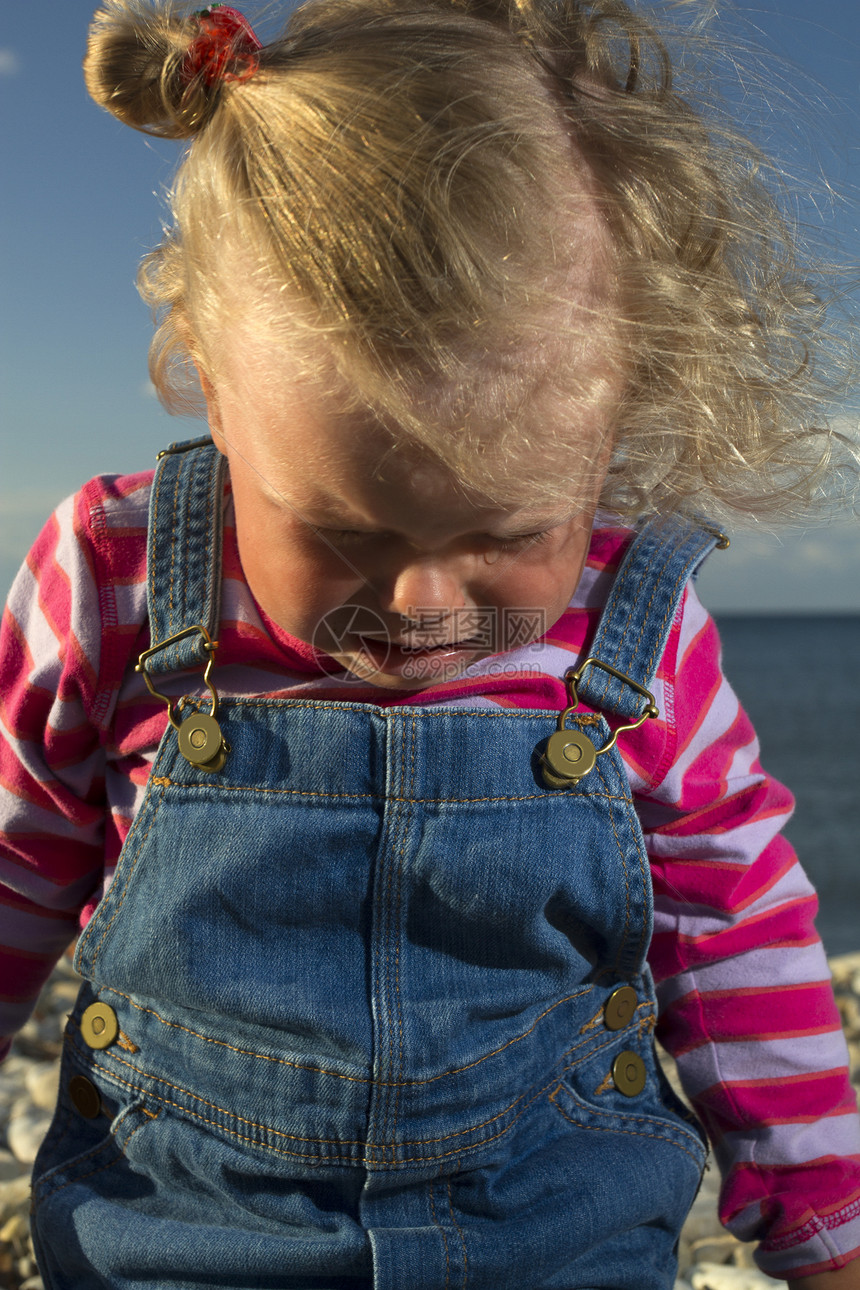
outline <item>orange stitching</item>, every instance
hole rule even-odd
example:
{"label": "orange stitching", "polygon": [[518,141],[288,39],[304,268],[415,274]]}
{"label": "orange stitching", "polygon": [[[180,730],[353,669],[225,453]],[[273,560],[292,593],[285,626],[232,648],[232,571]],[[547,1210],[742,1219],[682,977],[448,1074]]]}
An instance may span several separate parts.
{"label": "orange stitching", "polygon": [[[677,591],[679,584],[686,582],[694,565],[687,561],[673,586],[671,594],[671,604],[660,623],[660,635],[662,636],[663,628],[666,620],[670,615],[674,616],[677,608]],[[648,671],[654,664],[654,656],[656,655],[658,646],[656,644],[647,663]],[[703,557],[701,552],[696,552],[696,559],[698,563]]]}
{"label": "orange stitching", "polygon": [[[125,1150],[131,1140],[139,1130],[145,1126],[145,1122],[137,1125],[128,1136],[122,1146],[117,1141],[117,1145],[125,1156]],[[147,1117],[149,1122],[158,1118],[158,1114],[150,1112],[145,1107],[139,1107],[140,1112]],[[112,1130],[112,1135],[116,1141],[116,1133]]]}
{"label": "orange stitching", "polygon": [[[157,532],[159,506],[161,489],[163,485],[164,475],[163,470],[157,472],[157,481],[153,503],[153,529]],[[157,597],[154,593],[150,598],[152,602],[151,625],[151,641],[158,641],[161,635],[157,620],[158,608]],[[148,570],[148,583],[151,579],[154,585],[155,575],[155,570]]]}
{"label": "orange stitching", "polygon": [[[383,966],[385,930],[383,916],[382,880],[380,873],[376,872],[372,874],[373,886],[372,921],[378,924],[372,931],[374,938],[374,960],[376,971],[376,984],[375,989],[379,995],[379,1019],[373,1018],[373,1041],[374,1051],[382,1047],[383,1006],[385,995],[385,979]],[[396,817],[392,820],[390,811],[384,808],[383,817],[384,824],[379,851],[377,869],[382,863],[388,847],[388,838],[396,822]],[[379,1105],[379,1109],[370,1113],[380,1122],[379,1127],[383,1129],[387,1112],[387,1106],[384,1096],[377,1091],[374,1099]],[[351,1082],[359,1082],[373,1085],[374,1081],[358,1077]],[[376,1164],[375,1156],[368,1151],[369,1158]],[[380,1074],[384,1074],[384,1068],[380,1062]],[[389,755],[386,747],[386,762]]]}
{"label": "orange stitching", "polygon": [[[652,890],[650,864],[640,842],[641,832],[641,826],[636,815],[631,798],[624,802],[624,808],[627,819],[629,833],[635,843],[638,856],[642,889],[645,895]],[[644,917],[640,922],[640,933],[636,952],[637,958],[637,964],[641,964],[647,953],[649,937],[647,933],[648,920]],[[651,899],[653,905],[653,893]]]}
{"label": "orange stitching", "polygon": [[[414,712],[410,726],[409,753],[409,795],[414,802],[415,796],[415,735],[419,725]],[[401,1020],[400,1035],[400,1065],[397,1072],[398,1081],[404,1074],[404,1033],[402,1033],[402,1012],[400,986],[400,933],[397,939],[397,1013]],[[404,833],[404,847],[401,851],[401,858],[406,856],[406,843],[409,838],[409,830],[413,821],[413,807],[410,803],[406,816],[406,825]],[[401,881],[397,891],[397,915],[398,929],[401,925],[402,893],[402,862],[401,864]],[[395,1121],[400,1103],[400,1086],[395,1093]]]}
{"label": "orange stitching", "polygon": [[[403,1021],[400,994],[400,920],[402,896],[403,872],[412,812],[410,796],[405,797],[406,810],[400,814],[398,836],[399,850],[392,849],[386,908],[388,935],[388,951],[387,962],[390,990],[388,1015],[389,1019],[389,1068],[393,1078],[394,1092],[388,1095],[386,1103],[386,1131],[391,1138],[390,1163],[394,1163],[396,1156],[395,1138],[399,1108],[399,1089],[397,1082],[403,1072]],[[404,785],[407,758],[408,730],[406,721],[400,718],[401,735],[398,783]],[[387,1129],[389,1113],[391,1117],[391,1128]],[[397,1030],[397,1042],[395,1046],[395,1025]]]}
{"label": "orange stitching", "polygon": [[604,1078],[594,1091],[595,1095],[599,1095],[603,1093],[608,1089],[615,1086],[611,1071],[606,1074]]}
{"label": "orange stitching", "polygon": [[[248,1120],[243,1116],[237,1116],[235,1112],[229,1111],[227,1108],[219,1107],[217,1103],[210,1102],[206,1099],[195,1093],[190,1089],[186,1089],[181,1085],[175,1084],[162,1076],[158,1076],[133,1066],[123,1060],[109,1050],[106,1050],[106,1058],[111,1058],[132,1071],[138,1076],[149,1080],[153,1080],[172,1089],[177,1089],[179,1092],[187,1095],[206,1106],[209,1106],[229,1117],[254,1127],[276,1135],[282,1138],[288,1138],[298,1140],[298,1142],[318,1142],[334,1144],[335,1139],[305,1138],[296,1134],[285,1134],[278,1130],[252,1120]],[[412,1142],[416,1144],[439,1142],[445,1142],[452,1138],[458,1138],[466,1134],[473,1134],[498,1120],[512,1111],[527,1093],[522,1093],[520,1098],[516,1098],[494,1116],[492,1116],[487,1120],[481,1121],[480,1124],[469,1126],[462,1129],[455,1130],[454,1133],[446,1134],[432,1138],[407,1139],[400,1145],[405,1147]],[[579,1062],[569,1062],[566,1066],[562,1068],[562,1073],[569,1071],[589,1059],[600,1053],[606,1047],[610,1047],[617,1040],[615,1035],[606,1036],[606,1040],[600,1045],[589,1047],[585,1053],[584,1057],[579,1059]],[[387,1151],[386,1144],[378,1144],[369,1142],[363,1143],[359,1139],[354,1140],[350,1139],[343,1146],[355,1146],[357,1147],[366,1146],[368,1152]],[[121,1084],[140,1092],[138,1085],[130,1084],[130,1082],[122,1079],[116,1072],[107,1067],[98,1066],[98,1063],[93,1063],[95,1067]],[[432,1076],[431,1080],[422,1080],[404,1081],[404,1087],[415,1085],[430,1084],[442,1076]],[[562,1054],[562,1057],[570,1057],[571,1054],[585,1046],[585,1041],[581,1041],[580,1044],[574,1044]],[[370,1084],[375,1081],[365,1080],[358,1080],[358,1078],[351,1076],[339,1076],[362,1084]],[[286,1062],[280,1058],[269,1058],[263,1057],[263,1060],[268,1060],[268,1062],[283,1062],[288,1066],[294,1066],[294,1063]],[[160,1101],[183,1110],[182,1103],[169,1103],[163,1098],[159,1098]],[[557,1076],[553,1076],[544,1087],[543,1091],[556,1082],[557,1082]],[[129,1000],[140,1011],[151,1011],[151,1009],[142,1009],[140,1005],[135,1005],[133,1001]],[[385,1087],[392,1086],[378,1080],[380,1086]],[[217,1124],[217,1121],[213,1121],[205,1120],[206,1124]],[[423,1160],[423,1158],[438,1158],[436,1157],[415,1157],[415,1160]],[[329,1075],[337,1075],[337,1072],[329,1072],[323,1071],[319,1073],[329,1073]],[[168,1022],[164,1022],[165,1026],[174,1026],[174,1023]],[[232,1131],[223,1126],[226,1133],[232,1133]],[[210,1040],[216,1044],[220,1044],[220,1040]],[[234,1049],[238,1053],[242,1053],[246,1050]],[[252,1054],[244,1053],[253,1057],[257,1057],[258,1054]],[[120,991],[112,991],[115,995],[119,995]],[[304,1067],[302,1069],[316,1069],[318,1068]],[[186,1027],[173,1027],[179,1029],[186,1029]],[[195,1115],[195,1112],[187,1111],[191,1115]],[[196,1032],[190,1031],[191,1035],[195,1035]],[[253,1142],[254,1139],[248,1138],[249,1142]],[[231,1045],[221,1045],[225,1047],[231,1047]],[[80,1053],[85,1057],[89,1054]],[[203,1039],[205,1040],[205,1036],[198,1036]],[[463,1067],[459,1069],[468,1069],[468,1067]],[[121,997],[128,998],[128,996],[119,996]],[[157,1021],[162,1019],[156,1017]],[[478,1062],[485,1059],[480,1058]],[[446,1072],[449,1073],[459,1073],[457,1072]],[[263,1054],[259,1054],[261,1058]],[[575,997],[571,995],[570,998]]]}
{"label": "orange stitching", "polygon": [[188,576],[190,560],[190,519],[194,498],[194,488],[196,468],[196,464],[193,458],[188,464],[188,482],[184,492],[183,499],[185,504],[183,517],[184,533],[183,578],[181,587],[182,601],[180,622],[184,625],[187,607]]}
{"label": "orange stitching", "polygon": [[[213,634],[217,637],[219,622],[212,622],[214,603],[214,596],[209,595],[210,584],[208,575],[212,574],[212,591],[216,590],[214,584],[213,554],[211,550],[213,499],[213,478],[208,470],[206,474],[205,507],[205,522],[206,544],[205,561],[206,577],[204,581],[204,598],[207,602],[205,606]],[[189,488],[187,495],[190,502],[191,492]]]}
{"label": "orange stitching", "polygon": [[[232,785],[219,783],[219,790],[226,792],[249,792],[293,796],[318,797],[336,800],[344,798],[360,801],[372,801],[437,805],[475,804],[503,802],[530,801],[542,799],[548,802],[568,797],[604,799],[611,801],[626,801],[625,796],[583,789],[578,785],[569,790],[548,790],[544,792],[531,794],[468,798],[445,797],[441,798],[390,796],[383,794],[357,794],[325,792],[314,790],[304,790],[265,788],[252,785]],[[204,790],[211,787],[211,783],[171,780],[166,782],[176,788]]]}
{"label": "orange stitching", "polygon": [[110,987],[103,987],[107,991],[125,1000],[140,1013],[153,1016],[161,1025],[186,1033],[207,1043],[222,1047],[241,1056],[246,1056],[265,1061],[316,1074],[324,1074],[350,1082],[369,1084],[377,1082],[371,1078],[349,1075],[322,1067],[308,1065],[283,1058],[274,1057],[238,1047],[216,1038],[205,1035],[179,1023],[166,1020],[152,1008],[145,1007],[135,1002],[130,996]]}
{"label": "orange stitching", "polygon": [[[611,810],[609,811],[609,819],[622,867],[625,891],[625,922],[614,965],[615,970],[620,971],[620,959],[627,945],[628,929],[630,925],[630,885],[628,871],[622,845],[615,824]],[[606,783],[602,768],[598,764],[597,769],[602,782]]]}
{"label": "orange stitching", "polygon": [[[654,1124],[660,1125],[661,1121],[657,1117],[647,1114],[635,1115],[607,1110],[590,1106],[571,1088],[564,1089],[573,1101],[585,1109],[588,1113],[606,1118],[610,1118],[619,1115],[626,1121],[645,1125]],[[689,1135],[689,1130],[678,1125],[679,1131]],[[560,1083],[559,1088],[564,1087]]]}
{"label": "orange stitching", "polygon": [[[395,999],[397,1011],[399,1056],[397,1071],[397,1084],[393,1100],[393,1114],[392,1137],[395,1136],[400,1104],[400,1083],[403,1074],[404,1060],[403,1013],[402,1007],[400,977],[400,953],[402,929],[402,903],[403,877],[409,833],[412,822],[412,807],[411,802],[414,798],[415,782],[415,755],[416,717],[414,712],[411,719],[409,745],[410,769],[409,792],[410,802],[405,815],[402,838],[398,862],[395,918]],[[403,726],[405,743],[406,726],[404,721]]]}
{"label": "orange stitching", "polygon": [[[683,538],[679,537],[670,548],[664,542],[648,559],[646,567],[650,572],[655,567],[657,554],[662,553],[665,557],[655,580],[650,597],[640,617],[639,628],[635,644],[631,647],[634,654],[638,651],[650,611],[665,570],[683,544]],[[626,639],[633,613],[637,606],[635,599],[631,604],[625,624],[619,636],[619,643],[614,656],[614,662],[618,659],[622,644]],[[610,682],[607,678],[607,687]]]}
{"label": "orange stitching", "polygon": [[[350,1082],[375,1085],[379,1087],[392,1087],[391,1082],[344,1074],[327,1068],[309,1065],[258,1053],[229,1044],[225,1041],[210,1037],[175,1022],[167,1021],[152,1009],[143,1007],[126,994],[110,987],[103,987],[103,991],[107,991],[125,1000],[138,1011],[151,1016],[164,1025],[181,1031],[208,1043],[223,1047],[240,1055],[287,1066],[291,1068],[317,1074],[324,1074]],[[425,1079],[403,1081],[403,1087],[420,1087],[471,1069],[524,1039],[533,1032],[539,1023],[559,1006],[590,992],[590,987],[586,986],[552,1004],[536,1017],[529,1029],[514,1037],[499,1047],[463,1066],[446,1071]]]}
{"label": "orange stitching", "polygon": [[[425,1162],[431,1160],[436,1161],[463,1154],[467,1151],[472,1151],[481,1148],[503,1136],[513,1127],[534,1102],[540,1098],[552,1084],[558,1083],[555,1077],[539,1089],[510,1121],[508,1125],[494,1134],[483,1138],[466,1148],[461,1146],[443,1153],[432,1156],[428,1155],[405,1158],[396,1163],[400,1165]],[[448,1140],[444,1138],[437,1140],[442,1141]],[[433,1138],[427,1141],[438,1141]],[[492,1119],[486,1123],[493,1123]]]}
{"label": "orange stitching", "polygon": [[[384,868],[385,883],[383,887],[380,873],[379,918],[379,930],[377,942],[377,957],[380,998],[380,1032],[377,1041],[381,1048],[383,1042],[382,1025],[387,1027],[386,1057],[384,1066],[380,1063],[380,1074],[392,1075],[392,1054],[393,1050],[389,971],[390,948],[391,888],[393,874],[391,856],[396,847],[402,825],[402,812],[396,808],[392,810],[386,809],[386,829],[384,845],[380,850],[379,862]],[[383,1144],[386,1140],[388,1123],[391,1107],[389,1094],[382,1092],[380,1087],[377,1091],[377,1099],[380,1105],[378,1132]],[[386,763],[397,760],[392,756],[397,729],[395,723],[387,723]],[[387,1148],[383,1145],[378,1149],[381,1154],[380,1164],[385,1164]],[[401,727],[401,743],[404,736]],[[381,1087],[390,1087],[388,1082]]]}
{"label": "orange stitching", "polygon": [[[612,660],[617,663],[622,646],[627,637],[634,611],[638,606],[635,598],[631,603],[627,618],[619,635],[619,642]],[[657,583],[652,588],[651,596],[643,612],[640,616],[640,626],[636,644],[632,646],[633,653],[637,649],[648,613],[651,604],[655,595]],[[647,557],[646,570],[650,571],[654,568],[656,552],[652,551],[651,555]],[[608,676],[604,692],[604,696],[611,679]],[[665,553],[665,547],[661,548],[657,547],[658,552],[662,549]]]}
{"label": "orange stitching", "polygon": [[[368,1162],[338,1153],[301,1152],[273,1146],[242,1134],[217,1121],[208,1118],[182,1104],[148,1091],[147,1096],[163,1105],[174,1107],[185,1115],[211,1125],[220,1131],[250,1144],[256,1148],[287,1156],[321,1162],[354,1164],[359,1165]],[[485,1137],[465,1148],[461,1145],[446,1152],[429,1155],[414,1156],[391,1161],[391,1167],[395,1168],[407,1165],[441,1160],[456,1155],[462,1155],[467,1151],[476,1150],[496,1140],[508,1132],[534,1102],[544,1094],[548,1088],[559,1083],[556,1075],[540,1088],[512,1119],[508,1125],[495,1134]],[[136,1092],[140,1091],[138,1087],[121,1078],[117,1073],[93,1063],[95,1067],[115,1081]],[[351,1145],[364,1146],[368,1153],[385,1149],[383,1145],[368,1143],[354,1143],[346,1142],[342,1145]],[[448,1135],[444,1138],[423,1140],[428,1142],[445,1141],[451,1136],[458,1136],[475,1130],[463,1130],[455,1135]],[[292,1137],[272,1129],[265,1130],[283,1137]],[[327,1141],[315,1139],[296,1139],[300,1141]],[[497,1117],[493,1117],[488,1123],[492,1123]],[[242,1117],[230,1116],[234,1119]]]}
{"label": "orange stitching", "polygon": [[[392,904],[392,886],[394,878],[394,868],[393,857],[405,825],[404,811],[395,810],[388,831],[388,843],[382,853],[386,876],[384,895],[381,901],[381,927],[380,942],[382,953],[382,961],[380,965],[380,982],[383,993],[387,1039],[387,1050],[385,1072],[393,1078],[383,1086],[389,1088],[393,1082],[394,1066],[393,1012],[392,987],[390,976]],[[388,1136],[389,1117],[392,1111],[392,1100],[389,1093],[378,1097],[382,1104],[379,1128],[383,1144]],[[406,734],[405,723],[400,723],[400,738],[401,742],[397,776],[398,785],[402,784]],[[397,727],[396,721],[388,724],[391,732],[387,754],[390,761],[396,735]],[[386,1150],[391,1157],[390,1164],[394,1159],[394,1147],[387,1149],[384,1145],[380,1148],[382,1155],[382,1163],[386,1163]],[[406,801],[403,797],[396,801]]]}
{"label": "orange stitching", "polygon": [[[202,1104],[220,1112],[228,1118],[261,1130],[266,1133],[294,1141],[335,1145],[337,1141],[287,1133],[259,1122],[253,1121],[208,1100],[192,1090],[176,1084],[166,1078],[131,1065],[109,1050],[105,1050],[105,1057],[118,1062],[139,1077],[150,1080],[183,1094]],[[406,1139],[398,1145],[402,1148],[448,1141],[455,1138],[474,1134],[508,1115],[529,1094],[527,1090],[493,1116],[477,1124],[436,1137],[412,1140]],[[615,1043],[617,1036],[609,1035],[602,1044],[589,1048],[579,1061],[569,1062],[562,1070],[563,1075]],[[343,1140],[342,1145],[364,1147],[371,1153],[396,1150],[397,1144],[357,1140]],[[94,1062],[94,1066],[105,1074],[132,1089],[142,1092],[141,1086],[124,1081],[115,1071]],[[554,1074],[536,1096],[558,1081],[558,1076]],[[568,1056],[577,1049],[586,1046],[582,1043],[568,1050],[563,1056]],[[169,1103],[182,1109],[183,1103]],[[222,1124],[225,1132],[234,1132]],[[206,1123],[218,1123],[213,1120]]]}
{"label": "orange stitching", "polygon": [[[231,1120],[260,1130],[264,1133],[292,1141],[311,1143],[318,1142],[333,1146],[337,1141],[307,1137],[278,1130],[271,1126],[251,1120],[210,1101],[191,1090],[176,1084],[166,1078],[138,1068],[120,1058],[115,1054],[105,1050],[105,1056],[122,1065],[141,1079],[149,1080],[184,1095],[198,1103],[219,1112]],[[147,1095],[164,1104],[175,1107],[199,1118],[204,1118],[183,1103],[171,1101],[155,1092],[143,1089],[140,1084],[124,1079],[113,1069],[93,1062],[94,1068],[99,1070],[110,1079],[133,1091],[141,1093],[146,1091]],[[364,1143],[360,1140],[342,1140],[342,1145],[362,1147]],[[214,1119],[204,1121],[222,1128],[226,1132],[235,1132]],[[257,1141],[249,1137],[247,1141]]]}
{"label": "orange stitching", "polygon": [[439,1230],[442,1236],[445,1252],[445,1266],[446,1270],[445,1281],[446,1290],[450,1285],[450,1263],[447,1237],[441,1223],[437,1219],[435,1204],[433,1194],[435,1183],[431,1182],[429,1185],[429,1196],[432,1220],[434,1224]]}
{"label": "orange stitching", "polygon": [[[672,1138],[660,1133],[645,1133],[630,1129],[614,1128],[596,1125],[584,1125],[575,1120],[562,1109],[556,1100],[556,1093],[552,1093],[549,1099],[561,1115],[576,1128],[585,1130],[624,1134],[628,1136],[638,1136],[651,1140],[663,1140],[680,1150],[689,1157],[697,1169],[701,1172],[701,1162],[693,1156],[692,1152]],[[585,1107],[594,1114],[610,1115],[611,1113]]]}
{"label": "orange stitching", "polygon": [[[702,559],[703,555],[701,550],[697,550],[694,556],[684,561],[684,566],[677,577],[672,587],[670,595],[670,603],[660,621],[658,632],[658,636],[662,638],[666,620],[674,616],[677,609],[678,589],[680,585],[685,584],[689,577],[691,572]],[[646,673],[650,675],[652,668],[656,667],[659,644],[655,644],[646,663]],[[688,535],[684,533],[669,555],[672,560],[688,540]],[[667,558],[666,564],[670,563]]]}
{"label": "orange stitching", "polygon": [[124,879],[124,886],[113,914],[108,921],[101,938],[91,957],[91,971],[95,969],[96,962],[108,934],[119,913],[127,893],[134,869],[140,857],[141,851],[152,829],[164,799],[163,791],[154,807],[152,817],[146,832],[141,840],[134,857],[128,869],[128,875]]}
{"label": "orange stitching", "polygon": [[[633,655],[638,652],[649,614],[664,572],[689,540],[689,532],[683,532],[677,535],[673,545],[669,546],[664,542],[658,550],[663,552],[665,556],[648,601],[642,614],[636,642],[631,648]],[[702,551],[697,551],[686,559],[670,591],[670,603],[658,623],[657,632],[658,638],[662,638],[666,622],[676,612],[678,587],[687,581],[691,570],[702,558]],[[612,659],[616,665],[625,639],[629,643],[629,628],[636,605],[634,603],[618,636],[619,641]],[[658,640],[641,670],[641,676],[647,679],[651,674],[660,645]],[[618,598],[616,582],[602,618],[609,620]],[[657,552],[653,552],[646,566],[650,570],[654,568]],[[602,694],[606,695],[611,679],[607,677]]]}
{"label": "orange stitching", "polygon": [[601,1005],[600,1009],[594,1014],[592,1018],[581,1027],[579,1033],[582,1035],[591,1030],[603,1024],[604,1014],[604,1005]]}
{"label": "orange stitching", "polygon": [[181,475],[181,463],[178,463],[178,468],[174,481],[173,504],[173,522],[171,529],[169,592],[170,620],[170,627],[175,620],[174,595],[176,560],[176,542],[178,507],[178,503]]}
{"label": "orange stitching", "polygon": [[[282,708],[320,710],[352,711],[358,709],[372,711],[382,719],[393,722],[407,715],[418,714],[427,718],[452,717],[463,718],[467,716],[493,720],[498,719],[513,721],[521,719],[551,722],[554,729],[558,718],[558,711],[549,709],[519,710],[504,709],[489,711],[485,710],[445,709],[427,709],[420,707],[379,708],[371,704],[360,704],[342,700],[304,700],[284,698],[252,699],[244,697],[230,700],[231,707],[264,708]],[[591,714],[582,713],[571,718],[591,723]]]}
{"label": "orange stitching", "polygon": [[568,1063],[562,1070],[562,1075],[593,1057],[595,1057],[606,1048],[612,1046],[622,1032],[608,1032],[603,1042],[588,1048],[588,1041],[584,1040],[577,1044],[572,1045],[562,1056],[562,1058],[570,1056],[584,1047],[586,1048],[585,1054],[577,1060]]}
{"label": "orange stitching", "polygon": [[[638,1029],[641,1034],[642,1025],[653,1027],[654,1018],[652,1013],[650,1000],[646,1000],[637,1003],[634,1014],[644,1009],[648,1010],[648,1016],[638,1022]],[[604,1004],[580,1030],[581,1035],[604,1024]],[[634,1018],[621,1029],[627,1030],[633,1023]],[[613,1034],[619,1035],[621,1031],[617,1031]]]}
{"label": "orange stitching", "polygon": [[[267,1134],[294,1141],[327,1145],[336,1145],[339,1140],[307,1137],[278,1130],[271,1126],[251,1120],[210,1101],[191,1090],[176,1084],[164,1077],[141,1069],[125,1061],[106,1049],[105,1058],[111,1058],[138,1076],[169,1088],[221,1113],[230,1119],[260,1130]],[[528,1089],[495,1115],[475,1125],[435,1137],[415,1140],[407,1139],[399,1144],[402,1148],[449,1141],[450,1139],[474,1134],[508,1115],[527,1095]],[[366,1147],[369,1152],[383,1152],[396,1150],[398,1144],[357,1139],[340,1141],[342,1146]],[[137,1092],[145,1092],[140,1086],[123,1079],[116,1071],[93,1062],[94,1067],[110,1078]],[[171,1102],[166,1104],[187,1110],[189,1114],[197,1114],[180,1102]],[[167,1100],[157,1094],[147,1091],[147,1095],[163,1102]],[[543,1089],[556,1082],[558,1077],[554,1074]],[[221,1124],[225,1132],[235,1132]],[[564,1070],[570,1069],[578,1063],[573,1063]],[[217,1120],[206,1123],[218,1124]]]}
{"label": "orange stitching", "polygon": [[131,1053],[135,1053],[139,1051],[138,1046],[126,1035],[120,1030],[119,1035],[115,1042],[124,1050]]}
{"label": "orange stitching", "polygon": [[[233,785],[218,783],[219,791],[250,792],[264,794],[276,794],[288,796],[328,798],[333,800],[350,799],[358,801],[399,801],[408,799],[388,798],[385,794],[355,793],[341,793],[312,790],[283,789],[260,787],[253,785]],[[174,779],[169,781],[171,786],[183,789],[204,789],[211,788],[211,781],[202,782],[182,781]]]}

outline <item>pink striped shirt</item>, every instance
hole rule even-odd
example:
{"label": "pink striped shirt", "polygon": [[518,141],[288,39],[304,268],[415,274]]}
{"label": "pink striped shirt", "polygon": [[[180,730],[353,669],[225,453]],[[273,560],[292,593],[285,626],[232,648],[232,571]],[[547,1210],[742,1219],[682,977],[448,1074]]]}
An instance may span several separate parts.
{"label": "pink striped shirt", "polygon": [[[660,1003],[659,1039],[675,1057],[686,1089],[708,1130],[724,1176],[720,1216],[741,1239],[760,1239],[762,1266],[774,1276],[795,1277],[840,1266],[860,1253],[860,1124],[847,1071],[847,1054],[821,945],[813,927],[817,899],[781,831],[792,807],[790,794],[761,770],[755,733],[722,674],[716,627],[688,587],[672,628],[653,689],[661,716],[618,739],[651,860],[655,903],[654,934],[649,956]],[[110,879],[139,804],[168,715],[132,668],[149,641],[146,608],[146,529],[152,473],[94,480],[52,515],[14,585],[0,631],[0,1034],[10,1036],[22,1025],[56,959],[91,915]],[[219,694],[336,697],[368,702],[561,709],[566,704],[563,671],[587,649],[630,535],[624,528],[598,528],[574,600],[560,620],[537,642],[475,664],[462,677],[410,696],[327,677],[313,649],[288,636],[262,614],[244,583],[228,508],[217,673]],[[163,680],[164,693],[178,695],[201,681],[188,675]]]}

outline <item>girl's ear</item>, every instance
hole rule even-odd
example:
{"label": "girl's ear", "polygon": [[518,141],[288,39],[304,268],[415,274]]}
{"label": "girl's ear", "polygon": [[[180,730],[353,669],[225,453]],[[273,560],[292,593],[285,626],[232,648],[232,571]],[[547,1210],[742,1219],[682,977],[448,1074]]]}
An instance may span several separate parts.
{"label": "girl's ear", "polygon": [[220,410],[217,396],[214,385],[208,376],[199,365],[195,362],[197,372],[201,388],[207,407],[207,416],[210,433],[217,448],[223,455],[224,451],[224,443],[222,433]]}

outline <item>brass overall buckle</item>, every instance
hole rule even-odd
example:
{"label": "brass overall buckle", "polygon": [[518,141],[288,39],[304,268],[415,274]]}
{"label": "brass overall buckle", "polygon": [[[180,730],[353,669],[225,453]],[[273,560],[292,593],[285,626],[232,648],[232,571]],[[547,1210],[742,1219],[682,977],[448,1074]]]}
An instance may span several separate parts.
{"label": "brass overall buckle", "polygon": [[[223,768],[229,748],[216,719],[218,707],[218,694],[210,678],[219,641],[212,641],[206,628],[200,623],[182,630],[140,654],[135,670],[143,677],[149,691],[156,698],[166,703],[170,723],[178,733],[179,751],[192,766],[207,773],[217,773]],[[180,723],[175,713],[175,701],[156,690],[146,667],[146,660],[163,648],[196,633],[202,635],[204,648],[208,655],[202,678],[211,695],[212,705],[210,713],[194,713]]]}
{"label": "brass overall buckle", "polygon": [[[565,674],[569,703],[559,716],[557,730],[550,737],[542,759],[542,776],[547,786],[553,788],[571,788],[593,769],[597,757],[614,748],[619,733],[639,728],[647,719],[660,717],[652,694],[625,674],[596,658],[590,656],[577,668],[568,670]],[[619,726],[611,732],[611,737],[599,750],[583,732],[565,729],[566,718],[580,705],[577,689],[588,666],[599,668],[625,683],[646,699],[646,707],[638,719]]]}

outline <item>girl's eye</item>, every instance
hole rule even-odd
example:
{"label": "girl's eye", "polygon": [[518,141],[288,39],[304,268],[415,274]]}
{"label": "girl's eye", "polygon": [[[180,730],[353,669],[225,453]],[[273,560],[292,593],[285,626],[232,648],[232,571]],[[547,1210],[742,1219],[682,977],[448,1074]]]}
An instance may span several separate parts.
{"label": "girl's eye", "polygon": [[491,538],[492,542],[497,549],[504,550],[524,550],[547,539],[550,530],[544,530],[507,538]]}
{"label": "girl's eye", "polygon": [[329,542],[339,545],[348,545],[370,540],[384,535],[367,531],[339,529],[317,527],[315,531],[320,537]]}
{"label": "girl's eye", "polygon": [[[374,540],[390,538],[391,535],[381,532],[317,527],[315,531],[323,540],[339,546],[356,545]],[[502,551],[521,551],[545,540],[549,534],[549,529],[505,538],[488,534],[483,536],[483,541]]]}

